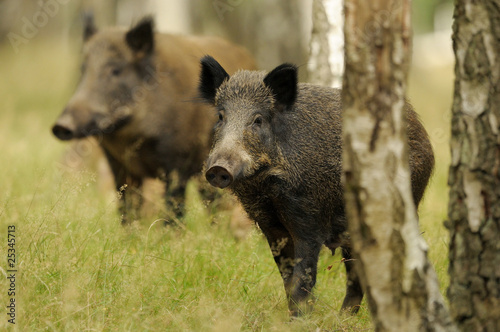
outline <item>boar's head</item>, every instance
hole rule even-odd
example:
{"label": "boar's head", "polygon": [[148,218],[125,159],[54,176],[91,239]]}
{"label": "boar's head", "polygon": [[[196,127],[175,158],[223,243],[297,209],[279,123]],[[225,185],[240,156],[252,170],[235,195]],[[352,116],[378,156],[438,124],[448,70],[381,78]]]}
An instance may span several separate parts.
{"label": "boar's head", "polygon": [[154,44],[153,21],[149,18],[145,18],[129,31],[124,31],[117,29],[109,29],[98,33],[91,16],[87,16],[85,20],[82,74],[78,87],[52,129],[55,136],[62,140],[109,134],[121,128],[131,120],[136,102],[135,94],[146,84],[152,85],[147,81],[155,79],[153,66]]}
{"label": "boar's head", "polygon": [[214,187],[225,188],[240,180],[273,171],[273,167],[279,162],[280,154],[278,141],[284,139],[288,130],[285,125],[287,116],[293,116],[292,108],[297,96],[297,68],[290,64],[282,64],[267,74],[263,72],[251,71],[240,71],[230,77],[220,64],[210,56],[206,56],[201,61],[202,68],[199,89],[202,98],[214,105],[218,112],[218,121],[214,129],[214,142],[206,164],[206,178]]}

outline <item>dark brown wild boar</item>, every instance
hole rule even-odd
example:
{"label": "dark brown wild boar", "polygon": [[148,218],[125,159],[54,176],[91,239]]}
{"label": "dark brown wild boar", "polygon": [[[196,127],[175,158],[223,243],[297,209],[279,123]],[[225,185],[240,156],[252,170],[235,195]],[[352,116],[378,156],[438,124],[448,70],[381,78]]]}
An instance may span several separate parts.
{"label": "dark brown wild boar", "polygon": [[[202,58],[202,69],[199,89],[202,97],[217,108],[219,120],[215,128],[213,147],[206,163],[206,178],[215,187],[228,188],[237,196],[250,217],[259,225],[267,239],[283,279],[291,313],[297,315],[310,309],[309,299],[316,280],[318,258],[321,247],[325,245],[334,252],[336,248],[341,247],[347,273],[347,288],[342,308],[356,312],[362,300],[363,293],[351,259],[341,182],[342,164],[342,144],[341,131],[342,119],[341,90],[309,84],[297,84],[297,68],[289,63],[279,66],[269,73],[250,71],[240,71],[230,77],[223,68],[210,56]],[[435,164],[431,145],[427,134],[410,104],[406,103],[405,107],[408,123],[409,160],[413,198],[417,207],[422,197]]]}
{"label": "dark brown wild boar", "polygon": [[130,30],[111,28],[97,32],[92,19],[89,15],[85,21],[82,75],[79,85],[52,129],[55,136],[62,140],[68,140],[91,136],[95,137],[104,151],[115,178],[116,188],[122,192],[120,207],[123,223],[136,219],[140,199],[140,189],[144,179],[159,177],[165,180],[171,173],[176,173],[176,186],[166,186],[167,202],[176,215],[181,214],[186,182],[190,177],[200,172],[204,160],[208,153],[212,129],[216,119],[209,106],[196,100],[199,71],[199,59],[206,54],[215,54],[232,73],[241,68],[251,69],[255,67],[253,59],[246,50],[221,39],[213,37],[182,36],[154,33],[152,19],[146,18]]}

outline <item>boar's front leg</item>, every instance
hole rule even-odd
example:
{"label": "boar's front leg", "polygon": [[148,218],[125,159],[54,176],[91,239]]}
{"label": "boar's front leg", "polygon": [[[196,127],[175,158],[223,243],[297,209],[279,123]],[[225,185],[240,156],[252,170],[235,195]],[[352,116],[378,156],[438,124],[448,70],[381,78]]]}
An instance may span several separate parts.
{"label": "boar's front leg", "polygon": [[165,179],[165,201],[167,209],[165,219],[165,224],[178,223],[184,214],[185,208],[185,196],[187,184],[189,177],[182,173],[178,171],[174,170],[168,174],[168,175]]}
{"label": "boar's front leg", "polygon": [[173,220],[174,222],[178,222],[179,219],[183,217],[184,209],[184,205],[186,186],[186,182],[182,181],[182,182],[178,184],[174,187],[170,186],[167,181],[165,193],[165,197],[167,208],[167,213],[170,213],[165,222],[165,224],[171,224]]}
{"label": "boar's front leg", "polygon": [[312,309],[312,305],[309,300],[312,298],[312,289],[316,283],[317,264],[321,243],[304,238],[300,235],[293,237],[287,229],[279,222],[270,224],[258,223],[266,237],[271,248],[274,258],[284,282],[285,290],[287,295],[289,310],[293,316],[298,316],[303,313],[307,313]]}
{"label": "boar's front leg", "polygon": [[279,222],[276,222],[271,224],[267,223],[259,223],[260,227],[267,239],[276,264],[279,270],[284,283],[285,290],[288,298],[289,297],[294,266],[294,247],[292,238],[290,234]]}
{"label": "boar's front leg", "polygon": [[307,234],[294,234],[294,266],[292,278],[290,283],[289,300],[289,309],[294,317],[304,313],[310,312],[312,308],[312,290],[316,282],[317,266],[319,254],[322,244],[313,237],[308,237]]}
{"label": "boar's front leg", "polygon": [[122,225],[130,224],[133,221],[139,219],[140,215],[139,211],[142,204],[142,196],[140,192],[142,185],[142,178],[134,176],[127,171],[124,166],[106,151],[104,151],[115,179],[116,188],[119,194],[119,212],[121,216],[121,221]]}

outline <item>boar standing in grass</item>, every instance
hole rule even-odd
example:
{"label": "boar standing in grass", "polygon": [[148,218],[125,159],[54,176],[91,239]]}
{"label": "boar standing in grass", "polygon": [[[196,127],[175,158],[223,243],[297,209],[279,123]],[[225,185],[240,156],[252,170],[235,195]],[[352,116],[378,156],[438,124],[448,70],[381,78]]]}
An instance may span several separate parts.
{"label": "boar standing in grass", "polygon": [[173,178],[175,183],[167,186],[166,194],[169,207],[178,217],[181,213],[186,182],[192,176],[200,172],[209,150],[212,129],[216,119],[209,106],[197,101],[197,85],[199,74],[199,59],[206,54],[216,54],[231,72],[241,68],[255,69],[254,60],[246,50],[221,39],[213,37],[182,36],[154,33],[152,19],[146,18],[128,31],[116,27],[98,32],[89,15],[85,23],[83,55],[82,76],[76,91],[52,129],[55,136],[62,140],[68,140],[91,136],[97,139],[106,156],[115,179],[116,188],[121,192],[120,207],[123,224],[135,220],[141,199],[140,189],[145,178]]}
{"label": "boar standing in grass", "polygon": [[[206,163],[206,178],[215,187],[228,188],[238,197],[248,214],[260,227],[267,239],[284,282],[290,310],[294,316],[310,309],[311,292],[316,280],[318,256],[323,244],[333,251],[341,246],[347,273],[347,288],[342,308],[356,312],[362,300],[363,293],[351,259],[349,239],[347,229],[341,180],[342,167],[341,110],[341,90],[309,84],[297,84],[297,67],[285,63],[269,73],[250,71],[240,71],[230,77],[219,63],[211,57],[203,57],[199,90],[202,97],[217,108],[218,116],[212,149]],[[413,197],[417,207],[422,197],[434,165],[434,157],[428,135],[408,102],[404,107],[408,118],[409,156]]]}

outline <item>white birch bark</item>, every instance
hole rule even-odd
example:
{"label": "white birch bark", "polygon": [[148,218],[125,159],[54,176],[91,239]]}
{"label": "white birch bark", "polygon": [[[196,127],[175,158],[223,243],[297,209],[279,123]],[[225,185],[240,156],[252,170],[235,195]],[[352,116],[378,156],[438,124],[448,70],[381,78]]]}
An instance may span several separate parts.
{"label": "white birch bark", "polygon": [[403,108],[411,45],[410,1],[385,0],[372,1],[346,0],[344,10],[345,14],[346,68],[343,88],[344,120],[343,135],[344,141],[343,164],[344,168],[346,211],[357,265],[376,331],[455,331],[441,296],[435,273],[427,258],[427,245],[419,234],[416,210],[413,202],[411,190],[405,115]]}
{"label": "white birch bark", "polygon": [[313,24],[310,45],[310,54],[308,64],[308,81],[312,83],[334,87],[341,87],[344,63],[343,6],[343,0],[313,0],[313,10],[312,8]]}

